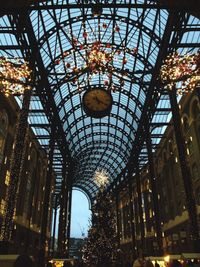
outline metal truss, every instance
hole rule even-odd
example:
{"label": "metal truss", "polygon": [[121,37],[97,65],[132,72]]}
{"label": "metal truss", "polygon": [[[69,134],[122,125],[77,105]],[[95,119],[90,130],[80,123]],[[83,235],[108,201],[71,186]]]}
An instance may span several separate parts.
{"label": "metal truss", "polygon": [[[170,115],[171,109],[168,96],[158,78],[161,65],[168,53],[173,50],[179,50],[180,53],[197,51],[199,44],[199,38],[200,23],[195,1],[145,1],[98,1],[99,8],[103,10],[98,16],[94,16],[92,9],[98,3],[94,1],[76,1],[62,0],[52,1],[39,2],[19,9],[3,6],[1,12],[1,22],[0,33],[1,41],[0,46],[1,54],[35,59],[32,65],[36,78],[37,83],[31,102],[29,118],[30,125],[37,139],[44,149],[48,152],[50,139],[54,136],[55,144],[53,163],[53,167],[56,177],[56,195],[61,191],[62,173],[63,165],[71,166],[70,178],[73,186],[85,191],[92,201],[99,190],[93,179],[95,171],[99,168],[106,170],[109,174],[109,183],[108,190],[114,190],[127,184],[128,174],[134,172],[136,158],[141,169],[147,162],[148,158],[147,154],[145,126],[148,125],[151,137],[153,151],[157,149],[165,129],[170,122]],[[100,119],[88,118],[82,108],[82,94],[90,87],[104,87],[103,79],[100,74],[96,79],[89,83],[85,75],[86,82],[79,87],[68,78],[68,69],[62,57],[64,53],[70,53],[71,63],[76,69],[87,60],[87,49],[79,50],[73,40],[74,38],[85,47],[90,47],[96,40],[104,45],[109,44],[112,53],[116,49],[126,56],[129,60],[125,67],[120,63],[114,65],[115,71],[123,81],[124,85],[119,91],[112,93],[114,101],[110,116]],[[90,38],[86,39],[82,35],[86,30]],[[133,48],[137,48],[137,54],[132,54]],[[103,22],[107,25],[107,29],[102,29]],[[126,78],[122,75],[125,70],[127,74]],[[116,33],[116,26],[121,29]]]}

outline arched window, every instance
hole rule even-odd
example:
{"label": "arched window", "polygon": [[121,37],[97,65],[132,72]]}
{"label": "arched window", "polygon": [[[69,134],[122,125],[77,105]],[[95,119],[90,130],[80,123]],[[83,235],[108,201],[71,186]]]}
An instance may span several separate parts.
{"label": "arched window", "polygon": [[193,144],[191,140],[188,140],[187,144],[188,150],[189,148],[189,153],[190,155],[193,154],[194,150],[193,148]]}
{"label": "arched window", "polygon": [[5,145],[6,135],[7,137],[8,124],[9,120],[8,122],[8,116],[5,110],[4,110],[0,112],[0,163],[2,162],[3,158],[4,149]]}
{"label": "arched window", "polygon": [[[90,200],[86,193],[78,188],[73,188],[72,195],[72,206],[71,223],[71,236],[77,238],[83,238],[88,235],[87,234],[89,227],[91,215],[90,207],[91,205]],[[81,206],[80,208],[80,204],[81,202]]]}

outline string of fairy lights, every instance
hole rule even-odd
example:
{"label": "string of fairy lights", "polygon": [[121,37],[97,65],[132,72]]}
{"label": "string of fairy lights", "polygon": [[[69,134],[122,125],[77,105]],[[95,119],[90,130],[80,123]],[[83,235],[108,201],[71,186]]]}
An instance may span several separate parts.
{"label": "string of fairy lights", "polygon": [[23,61],[19,58],[14,58],[0,57],[0,91],[4,93],[6,97],[12,94],[15,95],[19,95],[24,94],[25,89],[26,90],[30,90],[32,88],[31,84],[32,78],[32,72],[29,67],[27,62]]}
{"label": "string of fairy lights", "polygon": [[200,53],[198,52],[194,54],[190,54],[182,55],[177,52],[172,53],[168,55],[168,56],[164,62],[163,66],[161,68],[160,74],[162,82],[164,83],[168,90],[173,90],[171,89],[176,88],[176,92],[181,95],[190,92],[194,90],[200,82]]}
{"label": "string of fairy lights", "polygon": [[[80,69],[72,65],[68,61],[72,61],[70,52],[64,52],[61,57],[67,67],[68,71],[66,78],[74,83],[76,83],[82,74],[89,73],[88,80],[99,73],[103,73],[107,72],[108,80],[104,80],[104,87],[111,87],[113,91],[116,89],[113,82],[112,77],[115,68],[109,64],[116,60],[122,60],[122,65],[127,63],[127,58],[123,57],[115,59],[115,55],[119,55],[123,52],[119,50],[110,51],[106,49],[111,48],[111,44],[104,45],[97,41],[90,46],[87,52],[87,57],[86,62]],[[200,53],[181,55],[177,52],[168,55],[161,69],[160,73],[161,79],[170,91],[176,83],[177,85],[177,93],[180,94],[192,91],[200,81]],[[12,58],[0,57],[0,90],[7,96],[12,94],[17,95],[24,94],[24,91],[32,88],[31,84],[32,78],[32,72],[29,67],[27,62],[23,62],[20,58]],[[79,50],[85,49],[85,45],[79,44]],[[57,59],[55,63],[59,65],[61,59]],[[85,38],[89,35],[86,31],[83,34]],[[137,49],[133,49],[133,54],[137,54]],[[77,39],[73,40],[73,42],[78,43]],[[127,74],[124,70],[123,76]],[[123,79],[118,82],[123,83]],[[103,24],[105,28],[108,25]],[[119,31],[118,25],[116,30]]]}
{"label": "string of fairy lights", "polygon": [[[66,71],[65,81],[71,83],[72,86],[76,86],[80,92],[83,85],[90,85],[96,80],[100,78],[105,89],[115,92],[116,91],[122,90],[126,80],[132,81],[133,79],[132,74],[127,66],[138,53],[138,49],[134,47],[128,47],[123,44],[123,40],[118,46],[112,44],[112,35],[116,34],[120,36],[120,26],[116,24],[112,32],[111,32],[107,42],[98,39],[99,35],[97,31],[101,32],[101,36],[106,36],[109,26],[106,22],[99,23],[97,27],[93,30],[90,26],[86,31],[85,22],[83,22],[83,29],[82,35],[76,36],[71,33],[70,30],[65,29],[66,34],[73,35],[71,39],[69,38],[72,48],[66,51],[62,52],[60,56],[55,59],[54,64],[62,73],[64,67]],[[76,56],[76,60],[74,60],[74,53]]]}
{"label": "string of fairy lights", "polygon": [[31,94],[32,72],[29,67],[27,62],[23,62],[21,59],[15,58],[9,59],[5,57],[0,57],[0,90],[7,98],[11,95],[23,95],[23,101],[16,127],[15,139],[13,144],[13,148],[12,155],[10,163],[10,179],[8,187],[6,194],[6,199],[4,216],[1,228],[0,239],[4,241],[9,241],[12,236],[13,227],[14,223],[14,213],[16,206],[17,197],[21,168],[24,160],[25,140],[27,139],[28,117]]}
{"label": "string of fairy lights", "polygon": [[20,175],[21,171],[20,170],[22,165],[23,165],[25,145],[27,137],[28,121],[28,117],[30,98],[30,90],[25,91],[22,109],[20,111],[19,117],[17,122],[15,142],[14,142],[12,159],[10,163],[10,182],[7,190],[5,210],[5,217],[2,225],[1,234],[1,238],[4,240],[10,240],[12,235],[13,227],[13,223],[14,211],[16,207],[17,196],[17,192],[19,184]]}

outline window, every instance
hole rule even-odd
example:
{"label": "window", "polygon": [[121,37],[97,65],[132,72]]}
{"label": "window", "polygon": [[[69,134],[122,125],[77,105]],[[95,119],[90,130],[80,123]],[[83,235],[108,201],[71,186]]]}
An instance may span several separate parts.
{"label": "window", "polygon": [[10,171],[7,170],[5,180],[5,184],[8,186],[10,182]]}
{"label": "window", "polygon": [[1,199],[0,208],[0,212],[3,216],[5,213],[5,205],[6,203],[4,199]]}
{"label": "window", "polygon": [[16,206],[14,209],[13,219],[16,220]]}
{"label": "window", "polygon": [[193,152],[193,144],[191,140],[189,140],[188,143],[189,154],[191,155]]}
{"label": "window", "polygon": [[151,208],[149,211],[149,218],[152,218],[153,215],[152,210]]}
{"label": "window", "polygon": [[2,154],[4,147],[4,137],[1,133],[0,135],[0,151]]}

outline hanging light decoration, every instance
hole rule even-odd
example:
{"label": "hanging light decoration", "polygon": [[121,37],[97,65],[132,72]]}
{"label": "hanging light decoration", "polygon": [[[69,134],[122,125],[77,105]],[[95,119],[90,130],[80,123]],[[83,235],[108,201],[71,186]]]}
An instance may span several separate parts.
{"label": "hanging light decoration", "polygon": [[200,81],[200,53],[192,54],[180,55],[179,53],[175,52],[171,54],[166,58],[166,59],[163,66],[162,65],[160,75],[162,81],[170,91],[174,88],[177,88],[177,94],[181,94],[193,91],[196,87],[197,85]]}
{"label": "hanging light decoration", "polygon": [[[54,64],[59,66],[60,68],[63,63],[65,65],[66,75],[65,82],[70,82],[72,86],[76,86],[79,88],[82,84],[89,83],[100,77],[103,81],[104,88],[112,90],[114,92],[118,90],[122,90],[124,85],[124,79],[131,80],[132,78],[132,74],[129,70],[127,66],[130,61],[130,56],[136,56],[138,52],[137,48],[133,48],[131,49],[124,45],[115,46],[110,42],[100,41],[95,37],[99,35],[98,34],[97,29],[91,29],[88,32],[84,27],[82,33],[77,37],[72,35],[71,41],[72,49],[63,52],[62,55],[55,59]],[[109,25],[105,22],[102,22],[100,26],[101,30],[105,33],[108,29]],[[120,35],[120,26],[116,24],[112,34]],[[74,53],[76,56],[76,66],[75,64]],[[112,35],[111,36],[109,40],[112,40]]]}
{"label": "hanging light decoration", "polygon": [[0,241],[10,241],[12,234],[14,222],[14,217],[17,199],[18,195],[18,191],[17,191],[22,171],[24,165],[25,155],[25,150],[28,134],[28,118],[29,106],[31,97],[32,79],[32,72],[29,68],[27,63],[23,62],[19,59],[15,58],[9,59],[5,57],[0,57],[0,91],[6,96],[13,95],[23,95],[23,99],[22,106],[17,123],[14,143],[10,165],[10,180],[6,194],[5,216],[3,218],[0,234]]}
{"label": "hanging light decoration", "polygon": [[104,188],[107,184],[109,180],[109,176],[107,172],[105,170],[101,169],[97,169],[95,172],[94,176],[94,180],[97,185],[101,188]]}
{"label": "hanging light decoration", "polygon": [[16,94],[24,94],[25,89],[26,90],[30,90],[31,86],[32,76],[31,77],[32,72],[29,68],[27,62],[23,62],[19,59],[13,58],[15,59],[9,59],[5,57],[0,57],[0,91],[4,93],[7,97],[8,96],[12,94],[18,95]]}

